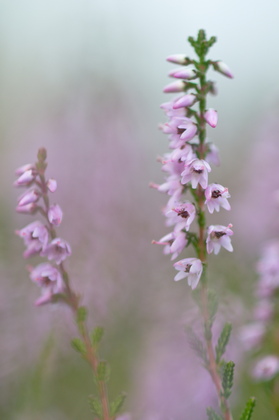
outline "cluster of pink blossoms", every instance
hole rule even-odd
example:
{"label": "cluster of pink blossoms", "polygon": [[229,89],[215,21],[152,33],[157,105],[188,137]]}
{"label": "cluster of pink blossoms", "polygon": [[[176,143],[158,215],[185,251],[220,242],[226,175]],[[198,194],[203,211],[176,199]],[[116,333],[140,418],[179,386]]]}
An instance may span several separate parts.
{"label": "cluster of pink blossoms", "polygon": [[[202,206],[206,206],[209,212],[219,211],[221,207],[230,210],[228,199],[230,195],[227,188],[217,183],[208,183],[208,176],[211,171],[211,164],[219,165],[218,148],[207,139],[202,143],[198,140],[202,124],[207,124],[212,127],[216,127],[218,118],[217,111],[211,108],[207,109],[202,115],[192,107],[201,100],[201,88],[194,81],[200,76],[197,68],[184,68],[172,70],[168,75],[178,80],[166,86],[163,92],[170,93],[185,92],[181,95],[168,102],[161,105],[169,120],[160,127],[164,133],[168,135],[170,152],[159,158],[162,165],[162,170],[166,173],[165,182],[160,185],[151,182],[150,186],[170,196],[169,200],[163,211],[166,218],[166,226],[173,226],[173,231],[154,243],[164,245],[164,254],[171,254],[172,261],[177,258],[187,246],[193,236],[189,231],[192,224],[198,215],[197,201],[193,202],[184,198],[185,193],[190,192],[194,198],[196,191],[203,191],[203,201]],[[233,248],[231,243],[232,225],[225,226],[219,225],[211,225],[207,228],[206,249],[208,254],[218,254],[222,247],[231,252]],[[174,263],[174,267],[179,271],[175,277],[176,281],[184,278],[188,278],[188,283],[194,290],[200,279],[203,268],[202,260],[195,258],[186,258]],[[186,66],[195,64],[195,62],[178,53],[167,58],[169,62]],[[210,62],[214,69],[228,77],[233,77],[228,67],[222,61]],[[208,92],[214,93],[214,82],[208,82]]]}
{"label": "cluster of pink blossoms", "polygon": [[[267,342],[269,346],[267,350],[269,354],[258,359],[253,369],[252,374],[255,379],[269,381],[279,374],[279,362],[278,341],[278,308],[279,274],[279,240],[274,240],[267,243],[263,250],[262,256],[257,266],[257,270],[260,277],[256,288],[257,302],[254,312],[254,321],[242,328],[241,334],[241,338],[248,351],[249,350],[259,351],[260,347],[263,352],[265,352],[264,344]],[[276,350],[271,353],[270,348]]]}
{"label": "cluster of pink blossoms", "polygon": [[46,157],[46,153],[45,149],[40,149],[38,153],[38,162],[35,164],[28,164],[21,167],[16,170],[17,179],[14,184],[17,187],[23,187],[28,189],[24,193],[19,196],[16,210],[21,213],[30,214],[41,213],[45,221],[44,223],[37,220],[29,224],[21,230],[17,230],[16,234],[22,238],[25,246],[25,250],[23,254],[24,258],[27,258],[38,255],[46,258],[53,263],[44,262],[35,267],[29,267],[30,275],[31,280],[40,286],[42,290],[42,296],[36,301],[36,305],[40,305],[52,301],[64,292],[63,269],[62,263],[71,253],[70,245],[64,240],[56,236],[55,227],[58,227],[61,223],[63,215],[61,208],[58,204],[49,205],[48,192],[54,193],[57,187],[57,182],[53,179],[45,180],[44,172],[47,166],[45,162]]}

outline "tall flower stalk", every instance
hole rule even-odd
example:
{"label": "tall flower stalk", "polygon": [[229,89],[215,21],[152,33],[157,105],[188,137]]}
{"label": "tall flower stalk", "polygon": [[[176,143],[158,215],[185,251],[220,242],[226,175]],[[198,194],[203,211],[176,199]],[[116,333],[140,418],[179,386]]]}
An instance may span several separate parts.
{"label": "tall flower stalk", "polygon": [[[204,30],[200,30],[196,39],[189,37],[189,42],[196,52],[198,59],[191,59],[182,54],[171,55],[166,59],[170,62],[184,66],[170,71],[169,76],[178,80],[164,87],[164,93],[179,93],[183,94],[161,105],[169,119],[161,128],[163,132],[169,135],[170,152],[159,158],[162,164],[162,170],[168,174],[164,183],[160,185],[151,182],[151,187],[168,194],[170,198],[163,211],[167,221],[167,226],[173,226],[173,231],[154,243],[164,245],[164,252],[171,255],[172,260],[176,259],[189,245],[193,246],[196,255],[176,261],[173,266],[178,272],[173,280],[177,281],[186,278],[192,289],[197,289],[199,305],[204,326],[204,336],[202,340],[189,328],[189,339],[192,346],[202,360],[211,377],[217,391],[221,415],[219,415],[211,408],[207,409],[208,418],[212,420],[232,420],[232,415],[228,400],[232,390],[233,383],[234,365],[232,361],[226,362],[223,357],[231,332],[231,324],[225,324],[215,348],[212,341],[212,328],[218,305],[216,295],[208,286],[208,280],[206,275],[208,254],[218,254],[222,246],[229,252],[234,251],[230,240],[233,234],[231,223],[227,226],[217,225],[207,225],[207,212],[219,211],[220,207],[230,210],[228,189],[220,184],[208,184],[208,176],[211,171],[211,164],[219,164],[218,149],[207,138],[207,125],[215,128],[218,121],[217,111],[207,107],[207,96],[216,92],[215,83],[207,79],[207,73],[210,68],[230,78],[234,77],[226,64],[220,61],[213,61],[206,58],[209,49],[216,41],[215,36],[207,40]],[[254,399],[250,399],[241,417],[242,420],[250,420],[255,403]],[[190,231],[195,220],[197,224],[197,232]],[[186,193],[190,199],[185,199]]]}
{"label": "tall flower stalk", "polygon": [[97,390],[97,396],[88,398],[95,419],[104,420],[114,420],[124,403],[125,395],[121,393],[113,402],[109,401],[107,386],[110,374],[110,369],[108,363],[99,357],[99,345],[103,335],[103,328],[97,327],[90,333],[87,324],[87,308],[82,305],[79,294],[73,290],[68,273],[65,268],[64,262],[71,254],[71,247],[65,240],[57,236],[56,229],[62,222],[63,214],[62,210],[58,204],[50,204],[49,193],[55,193],[58,183],[53,179],[46,179],[45,174],[47,166],[46,160],[47,156],[45,148],[38,150],[38,161],[34,164],[27,164],[16,170],[17,179],[14,184],[17,187],[25,187],[29,188],[19,197],[16,211],[32,215],[38,214],[42,216],[43,221],[35,221],[15,233],[23,239],[26,248],[23,254],[25,258],[36,256],[46,257],[50,262],[44,262],[35,267],[29,266],[30,279],[42,289],[41,297],[35,302],[37,306],[58,302],[66,304],[72,311],[80,337],[72,339],[72,346],[90,365],[95,379]]}

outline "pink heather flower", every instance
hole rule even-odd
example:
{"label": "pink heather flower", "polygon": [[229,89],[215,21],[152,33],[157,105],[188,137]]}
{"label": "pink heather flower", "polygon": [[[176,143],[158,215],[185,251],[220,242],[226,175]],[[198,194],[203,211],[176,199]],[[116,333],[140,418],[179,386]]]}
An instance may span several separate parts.
{"label": "pink heather flower", "polygon": [[27,247],[23,254],[24,258],[27,258],[31,256],[36,254],[45,249],[48,241],[48,231],[46,227],[39,221],[35,221],[24,228],[15,233],[22,238],[23,238],[25,246]]}
{"label": "pink heather flower", "polygon": [[181,92],[185,90],[185,83],[182,81],[175,81],[165,86],[163,90],[164,93],[172,93]]}
{"label": "pink heather flower", "polygon": [[172,260],[176,259],[178,255],[182,252],[187,244],[187,240],[184,232],[179,231],[175,231],[168,234],[163,237],[158,241],[152,241],[152,243],[161,245],[165,245],[164,250],[164,254],[173,254],[171,260]]}
{"label": "pink heather flower", "polygon": [[55,294],[63,293],[63,282],[62,277],[59,271],[54,267],[48,263],[43,263],[32,269],[30,273],[30,277],[32,281],[38,284],[42,289],[42,296],[36,301],[36,305],[41,305],[50,302]]}
{"label": "pink heather flower", "polygon": [[215,209],[218,213],[220,209],[220,207],[222,207],[227,210],[231,209],[230,205],[227,199],[230,198],[230,195],[227,188],[223,187],[222,185],[213,183],[214,184],[209,184],[207,188],[205,190],[205,195],[206,199],[205,203],[208,207],[208,211],[212,214]]}
{"label": "pink heather flower", "polygon": [[34,180],[36,176],[34,172],[34,170],[30,169],[21,174],[18,179],[14,182],[14,186],[28,186]]}
{"label": "pink heather flower", "polygon": [[181,197],[183,190],[183,186],[181,185],[180,178],[174,175],[169,177],[168,178],[164,184],[159,185],[152,183],[150,185],[151,187],[156,189],[161,192],[167,193],[169,195],[174,196],[176,201],[177,200]]}
{"label": "pink heather flower", "polygon": [[50,206],[48,213],[48,219],[50,223],[56,226],[58,226],[60,225],[62,221],[63,213],[61,207],[57,204],[55,205]]}
{"label": "pink heather flower", "polygon": [[175,110],[180,108],[192,106],[196,100],[196,96],[193,94],[187,94],[175,100],[173,105],[173,109],[175,109]]}
{"label": "pink heather flower", "polygon": [[169,122],[165,123],[162,127],[163,132],[166,134],[171,134],[180,135],[184,131],[178,130],[178,126],[181,124],[186,123],[184,124],[188,123],[188,124],[193,121],[188,118],[184,117],[173,117]]}
{"label": "pink heather flower", "polygon": [[208,227],[208,236],[206,240],[207,251],[209,255],[213,252],[215,253],[213,254],[218,254],[222,246],[228,251],[232,253],[233,249],[230,236],[232,236],[234,232],[230,229],[232,226],[231,224],[227,227],[220,225],[212,225]]}
{"label": "pink heather flower", "polygon": [[263,381],[268,381],[272,379],[278,374],[279,370],[279,359],[278,357],[273,355],[269,355],[258,361],[254,367],[253,372],[253,377],[258,380]]}
{"label": "pink heather flower", "polygon": [[175,55],[171,55],[166,58],[167,61],[177,64],[182,64],[180,65],[186,64],[187,60],[185,55],[183,54],[173,54]]}
{"label": "pink heather flower", "polygon": [[184,184],[191,182],[192,186],[193,189],[197,188],[197,185],[200,184],[202,188],[206,188],[208,184],[208,174],[211,170],[210,165],[204,160],[197,159],[193,159],[190,163],[186,163],[185,168],[181,175],[182,177],[181,181],[183,185]]}
{"label": "pink heather flower", "polygon": [[257,348],[261,342],[263,337],[265,333],[265,327],[262,323],[258,322],[257,323],[253,323],[245,326],[241,328],[240,335],[240,339],[244,346],[246,350],[251,350]]}
{"label": "pink heather flower", "polygon": [[177,98],[174,99],[168,102],[166,102],[160,105],[160,108],[164,110],[166,114],[169,118],[176,117],[184,117],[185,115],[185,110],[180,108],[178,109],[174,109],[174,103],[176,102]]}
{"label": "pink heather flower", "polygon": [[175,218],[173,218],[173,212],[177,213],[177,217],[175,223],[179,223],[179,228],[180,230],[184,228],[188,231],[190,227],[190,226],[194,219],[196,214],[196,210],[194,205],[193,204],[189,202],[184,202],[186,203],[178,203],[175,208],[174,208],[169,212],[171,217],[175,220]]}
{"label": "pink heather flower", "polygon": [[170,148],[179,148],[185,145],[185,141],[192,139],[195,135],[197,130],[197,126],[193,122],[191,119],[184,117],[174,117],[168,122],[164,124],[162,128],[164,133],[170,135],[169,137],[171,141],[170,144]]}
{"label": "pink heather flower", "polygon": [[205,121],[212,127],[215,128],[217,125],[218,120],[218,116],[217,111],[211,108],[205,112],[204,117]]}
{"label": "pink heather flower", "polygon": [[52,193],[56,191],[57,187],[57,181],[55,179],[51,179],[51,177],[47,182],[47,187],[50,192],[52,192]]}
{"label": "pink heather flower", "polygon": [[180,272],[176,274],[175,279],[173,280],[178,281],[184,278],[188,278],[188,285],[194,290],[197,286],[199,281],[203,270],[202,263],[199,259],[195,258],[187,258],[174,263],[174,268]]}
{"label": "pink heather flower", "polygon": [[226,76],[230,78],[232,78],[234,77],[229,68],[225,63],[221,61],[217,61],[215,64],[214,68],[221,73]]}
{"label": "pink heather flower", "polygon": [[29,204],[34,203],[38,201],[41,195],[39,191],[35,189],[30,189],[21,195],[18,200],[18,205],[19,207],[24,206]]}
{"label": "pink heather flower", "polygon": [[30,214],[34,213],[37,208],[37,205],[35,203],[31,203],[23,206],[17,206],[16,209],[17,212],[25,214]]}
{"label": "pink heather flower", "polygon": [[170,72],[168,76],[173,77],[181,79],[192,79],[197,77],[197,73],[196,70],[192,69],[182,69],[178,68],[180,69],[175,69]]}
{"label": "pink heather flower", "polygon": [[183,130],[184,130],[181,134],[180,138],[186,141],[193,139],[197,131],[197,125],[192,122],[192,120],[190,120],[188,121],[182,122],[182,123],[178,125],[178,129]]}
{"label": "pink heather flower", "polygon": [[50,260],[54,260],[58,265],[63,261],[70,255],[71,255],[71,249],[69,244],[64,240],[60,238],[55,238],[55,239],[51,241],[49,245],[42,251],[40,255],[42,256],[46,256]]}
{"label": "pink heather flower", "polygon": [[[174,162],[178,162],[180,164],[183,162],[189,162],[195,158],[196,157],[191,146],[192,145],[190,145],[186,143],[179,148],[174,149],[172,153],[169,155],[170,161]],[[180,166],[179,168],[180,172],[180,176],[184,168],[184,165],[186,164],[181,164],[183,165],[182,170]]]}
{"label": "pink heather flower", "polygon": [[20,176],[27,171],[31,170],[35,170],[35,166],[32,164],[26,164],[18,168],[15,172],[16,175],[19,176]]}

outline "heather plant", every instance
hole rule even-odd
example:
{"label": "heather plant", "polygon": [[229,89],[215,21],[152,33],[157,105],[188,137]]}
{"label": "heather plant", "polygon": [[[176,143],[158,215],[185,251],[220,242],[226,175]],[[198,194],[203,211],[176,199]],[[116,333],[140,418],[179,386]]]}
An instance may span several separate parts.
{"label": "heather plant", "polygon": [[278,339],[278,302],[279,297],[278,293],[279,285],[279,241],[277,237],[266,242],[262,250],[261,256],[257,264],[258,281],[255,288],[255,303],[253,312],[253,316],[249,323],[241,329],[240,336],[247,351],[249,351],[250,360],[249,367],[251,376],[254,381],[265,390],[265,394],[269,403],[270,408],[277,417],[279,413],[279,362]]}
{"label": "heather plant", "polygon": [[[219,212],[221,207],[229,212],[230,208],[229,200],[230,196],[228,189],[219,183],[209,183],[208,179],[212,164],[219,165],[218,148],[207,138],[207,125],[213,128],[217,127],[218,115],[215,109],[207,107],[207,95],[216,93],[215,83],[207,78],[207,73],[210,68],[230,78],[234,78],[228,66],[220,60],[214,61],[206,58],[208,51],[216,41],[215,37],[207,39],[204,31],[200,30],[196,39],[189,37],[189,41],[199,59],[192,59],[182,54],[170,55],[167,60],[182,67],[172,70],[168,75],[177,80],[164,87],[164,93],[181,93],[181,95],[161,105],[168,118],[167,122],[161,125],[162,132],[168,135],[170,152],[159,158],[163,170],[167,175],[162,185],[151,183],[151,187],[169,195],[169,199],[163,210],[167,226],[172,227],[172,231],[154,243],[164,246],[164,254],[171,254],[171,260],[175,260],[189,246],[193,247],[192,255],[174,262],[174,268],[179,272],[174,276],[175,281],[186,279],[193,292],[194,299],[198,304],[203,325],[203,337],[200,337],[194,329],[188,326],[187,331],[190,344],[201,360],[203,365],[210,375],[218,395],[220,414],[211,407],[207,408],[208,420],[233,420],[229,399],[232,391],[235,365],[233,361],[227,361],[224,357],[231,333],[232,325],[225,322],[215,347],[213,343],[213,328],[218,306],[218,299],[207,279],[208,254],[219,254],[221,247],[232,253],[233,249],[231,242],[232,225],[208,225],[207,220],[208,213]],[[251,418],[256,399],[250,398],[240,417],[241,420],[247,420]],[[192,229],[196,221],[197,230]]]}
{"label": "heather plant", "polygon": [[20,213],[35,215],[40,215],[42,220],[37,220],[16,231],[17,235],[23,239],[25,247],[24,258],[29,258],[35,256],[43,257],[48,260],[41,263],[34,267],[29,264],[28,268],[31,280],[41,289],[41,295],[35,302],[37,306],[55,303],[60,303],[68,306],[73,314],[79,337],[72,339],[72,346],[89,365],[92,371],[96,385],[96,395],[89,397],[89,404],[95,418],[101,420],[114,420],[121,409],[126,395],[122,393],[113,400],[109,400],[107,386],[110,376],[110,368],[108,363],[99,357],[99,347],[104,331],[102,327],[96,326],[91,332],[87,325],[87,309],[81,302],[81,296],[72,287],[69,275],[65,267],[65,262],[71,254],[71,248],[69,243],[58,236],[56,230],[62,222],[63,214],[61,207],[57,204],[51,204],[49,194],[55,192],[57,187],[57,181],[51,178],[47,179],[45,173],[47,166],[46,160],[47,154],[45,149],[41,148],[38,152],[36,164],[27,164],[17,169],[16,173],[18,177],[14,184],[17,187],[27,188],[19,198],[16,210]]}

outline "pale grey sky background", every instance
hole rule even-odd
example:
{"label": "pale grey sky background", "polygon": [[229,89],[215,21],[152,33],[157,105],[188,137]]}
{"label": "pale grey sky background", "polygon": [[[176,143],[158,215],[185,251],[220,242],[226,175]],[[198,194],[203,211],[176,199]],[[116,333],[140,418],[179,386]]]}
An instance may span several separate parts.
{"label": "pale grey sky background", "polygon": [[199,28],[204,28],[209,35],[217,35],[218,41],[211,53],[212,58],[221,59],[230,66],[235,75],[233,82],[217,77],[220,95],[217,102],[223,106],[223,117],[224,125],[230,117],[238,124],[243,124],[246,118],[253,119],[254,113],[261,113],[261,108],[278,93],[277,77],[279,66],[278,48],[279,30],[278,22],[279,12],[279,2],[272,0],[262,2],[248,1],[200,0],[193,1],[171,0],[101,0],[53,0],[49,1],[37,0],[22,0],[5,1],[0,2],[2,95],[6,104],[4,112],[20,112],[28,107],[35,97],[40,98],[44,92],[47,97],[58,90],[69,89],[74,78],[93,73],[98,74],[97,85],[107,74],[135,95],[142,94],[148,101],[152,109],[158,101],[162,100],[161,87],[167,81],[166,74],[171,67],[163,61],[168,54],[175,52],[192,51],[184,40],[190,35],[196,35]]}

